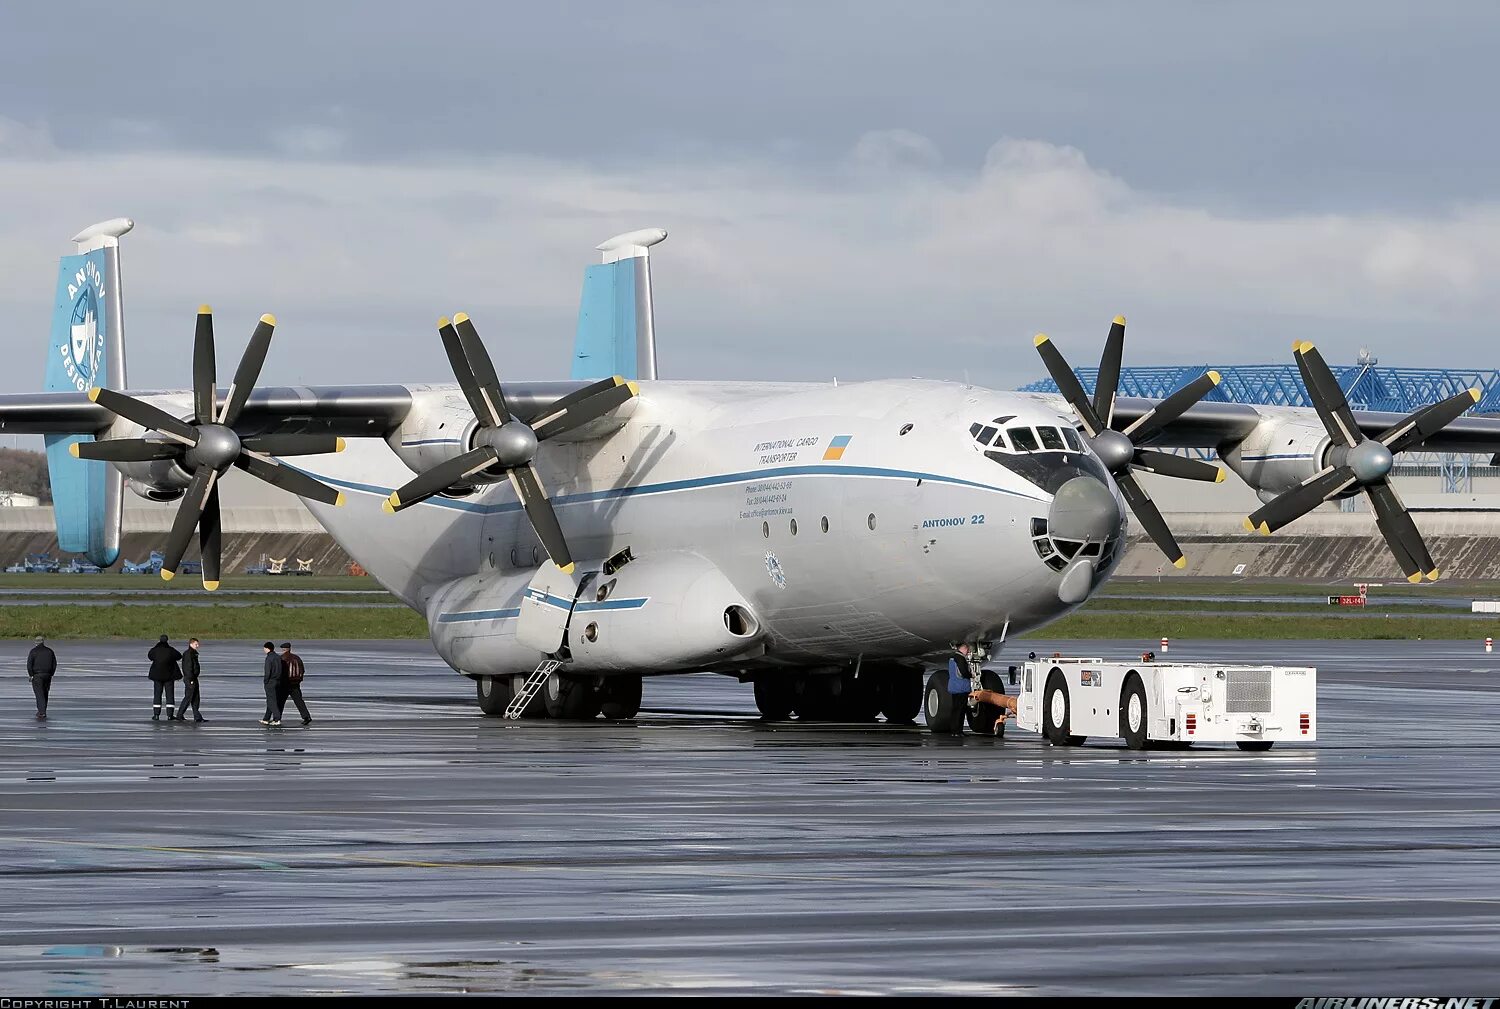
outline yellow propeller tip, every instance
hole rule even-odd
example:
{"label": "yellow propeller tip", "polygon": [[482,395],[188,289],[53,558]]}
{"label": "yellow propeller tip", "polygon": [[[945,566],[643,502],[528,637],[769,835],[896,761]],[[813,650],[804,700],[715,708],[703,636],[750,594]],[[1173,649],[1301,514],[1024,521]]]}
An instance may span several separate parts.
{"label": "yellow propeller tip", "polygon": [[1291,348],[1295,353],[1300,352],[1302,349],[1303,344],[1300,338],[1292,340]]}
{"label": "yellow propeller tip", "polygon": [[211,592],[215,591],[219,588],[220,582],[217,580],[204,580],[203,585],[205,590]]}
{"label": "yellow propeller tip", "polygon": [[461,324],[469,320],[470,317],[465,312],[458,312],[453,317],[453,323],[456,325]]}
{"label": "yellow propeller tip", "polygon": [[1114,317],[1113,322],[1114,324],[1123,326],[1126,325],[1126,318],[1122,315],[1118,315]]}
{"label": "yellow propeller tip", "polygon": [[1407,577],[1407,581],[1412,584],[1421,583],[1423,575],[1419,572],[1415,572]]}
{"label": "yellow propeller tip", "polygon": [[1221,467],[1216,470],[1215,482],[1220,483],[1224,482],[1226,478],[1226,470]]}
{"label": "yellow propeller tip", "polygon": [[203,315],[211,315],[212,311],[211,306],[207,304],[201,304],[198,309],[198,314]]}
{"label": "yellow propeller tip", "polygon": [[1247,532],[1255,532],[1256,527],[1251,518],[1247,517],[1241,522]]}
{"label": "yellow propeller tip", "polygon": [[87,392],[87,396],[91,402],[97,402],[97,400],[101,391],[99,387],[92,387]]}
{"label": "yellow propeller tip", "polygon": [[640,388],[638,383],[634,381],[630,381],[626,383],[633,397],[640,395]]}
{"label": "yellow propeller tip", "polygon": [[74,443],[70,443],[68,447],[69,453],[73,458],[80,458],[79,445],[75,441]]}
{"label": "yellow propeller tip", "polygon": [[622,376],[618,375],[614,375],[612,378],[613,382],[616,387],[626,384],[627,380]]}
{"label": "yellow propeller tip", "polygon": [[1316,349],[1314,344],[1310,341],[1304,341],[1301,345],[1300,350],[1304,355]]}
{"label": "yellow propeller tip", "polygon": [[447,315],[439,318],[437,325],[439,329],[446,328],[451,325],[451,321]]}
{"label": "yellow propeller tip", "polygon": [[175,576],[175,572],[164,567],[160,572],[162,579],[166,581],[171,581]]}
{"label": "yellow propeller tip", "polygon": [[345,439],[341,437],[336,437],[335,448],[335,452],[341,452],[345,451],[347,444]]}
{"label": "yellow propeller tip", "polygon": [[1210,370],[1207,375],[1215,386],[1219,385],[1222,381],[1222,377],[1218,371]]}
{"label": "yellow propeller tip", "polygon": [[394,514],[395,509],[389,499],[382,500],[382,510],[388,514]]}
{"label": "yellow propeller tip", "polygon": [[1263,521],[1259,526],[1259,530],[1262,535],[1268,536],[1272,533],[1267,522]]}
{"label": "yellow propeller tip", "polygon": [[1470,388],[1468,391],[1476,405],[1480,400],[1482,396],[1482,390],[1478,388]]}
{"label": "yellow propeller tip", "polygon": [[261,315],[260,321],[266,325],[274,327],[277,323],[275,316],[269,313]]}
{"label": "yellow propeller tip", "polygon": [[1430,581],[1435,581],[1439,579],[1440,575],[1440,569],[1434,568],[1433,570],[1426,573],[1426,578]]}
{"label": "yellow propeller tip", "polygon": [[566,574],[570,574],[574,571],[576,564],[571,562],[565,566],[559,566],[559,572]]}
{"label": "yellow propeller tip", "polygon": [[346,496],[342,491],[338,492],[334,503],[334,507],[342,507],[346,501]]}
{"label": "yellow propeller tip", "polygon": [[1034,346],[1038,347],[1049,341],[1050,338],[1044,333],[1039,333],[1034,338]]}
{"label": "yellow propeller tip", "polygon": [[1185,569],[1187,565],[1187,560],[1185,556],[1179,556],[1173,563],[1175,568],[1181,569]]}

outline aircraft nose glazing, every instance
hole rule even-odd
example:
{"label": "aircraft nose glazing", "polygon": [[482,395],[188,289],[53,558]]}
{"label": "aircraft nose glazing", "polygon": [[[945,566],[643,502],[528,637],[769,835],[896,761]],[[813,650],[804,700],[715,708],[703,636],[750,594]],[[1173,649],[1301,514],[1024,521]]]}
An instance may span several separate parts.
{"label": "aircraft nose glazing", "polygon": [[1116,500],[1105,483],[1092,477],[1078,476],[1067,481],[1057,489],[1049,513],[1048,526],[1054,538],[1099,543],[1116,536],[1120,531],[1122,516]]}

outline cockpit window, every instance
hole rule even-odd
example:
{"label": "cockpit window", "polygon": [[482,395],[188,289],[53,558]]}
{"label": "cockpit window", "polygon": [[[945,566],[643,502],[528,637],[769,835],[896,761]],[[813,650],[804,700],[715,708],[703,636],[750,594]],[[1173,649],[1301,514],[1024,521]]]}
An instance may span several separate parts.
{"label": "cockpit window", "polygon": [[1063,436],[1068,446],[1072,451],[1079,452],[1083,451],[1083,446],[1078,434],[1073,428],[1063,428],[1062,431]]}
{"label": "cockpit window", "polygon": [[1006,451],[1010,448],[1006,443],[1004,432],[997,429],[996,435],[993,444],[994,448],[1001,451]]}
{"label": "cockpit window", "polygon": [[1059,429],[1051,427],[1041,427],[1037,429],[1043,448],[1049,450],[1064,450],[1062,435]]}
{"label": "cockpit window", "polygon": [[1008,437],[1017,452],[1034,452],[1039,450],[1039,445],[1035,436],[1030,428],[1020,427],[1013,427],[1008,429]]}
{"label": "cockpit window", "polygon": [[989,446],[997,432],[997,428],[990,426],[984,426],[978,434],[977,439],[983,446]]}

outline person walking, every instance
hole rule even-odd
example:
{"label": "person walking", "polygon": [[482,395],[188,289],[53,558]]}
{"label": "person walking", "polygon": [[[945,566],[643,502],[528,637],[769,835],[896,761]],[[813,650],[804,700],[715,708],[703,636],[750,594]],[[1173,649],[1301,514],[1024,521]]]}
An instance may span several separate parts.
{"label": "person walking", "polygon": [[46,720],[51,681],[56,669],[56,655],[46,644],[44,636],[36,635],[34,647],[27,656],[27,671],[36,701],[36,720]]}
{"label": "person walking", "polygon": [[266,711],[259,724],[280,727],[281,682],[283,675],[283,662],[276,652],[274,642],[266,641],[263,645],[264,654],[263,671],[263,683],[266,699]]}
{"label": "person walking", "polygon": [[305,673],[305,666],[302,659],[292,652],[290,642],[284,642],[281,646],[282,650],[281,659],[284,671],[282,682],[282,691],[278,711],[283,710],[288,699],[294,701],[302,719],[302,726],[308,726],[313,722],[302,695],[301,688]]}
{"label": "person walking", "polygon": [[159,721],[163,707],[163,695],[165,695],[165,705],[168,721],[175,720],[175,682],[183,677],[177,664],[183,655],[170,644],[168,635],[162,634],[157,644],[147,651],[151,664],[148,676],[153,682],[153,721]]}
{"label": "person walking", "polygon": [[176,718],[180,721],[185,720],[185,713],[190,705],[193,711],[195,724],[207,721],[201,716],[199,680],[201,670],[199,653],[200,643],[198,638],[190,638],[187,649],[182,656],[181,668],[184,680],[184,691],[182,700],[176,712]]}

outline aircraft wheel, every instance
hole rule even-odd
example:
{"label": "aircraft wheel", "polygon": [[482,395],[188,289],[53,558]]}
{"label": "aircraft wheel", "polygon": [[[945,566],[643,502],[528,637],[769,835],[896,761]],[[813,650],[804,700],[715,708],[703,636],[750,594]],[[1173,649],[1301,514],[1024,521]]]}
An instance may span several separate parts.
{"label": "aircraft wheel", "polygon": [[927,727],[933,734],[958,735],[962,733],[965,710],[963,695],[951,694],[948,689],[948,673],[945,669],[933,672],[927,681],[925,690],[924,713]]}
{"label": "aircraft wheel", "polygon": [[840,699],[842,692],[841,676],[827,674],[812,674],[801,677],[801,688],[797,696],[795,708],[799,721],[834,721],[839,717]]}
{"label": "aircraft wheel", "polygon": [[1128,676],[1122,695],[1120,705],[1120,733],[1129,748],[1143,751],[1147,745],[1147,732],[1148,706],[1143,685],[1138,675],[1133,673]]}
{"label": "aircraft wheel", "polygon": [[1238,748],[1245,751],[1254,752],[1263,752],[1268,751],[1274,746],[1274,741],[1256,740],[1242,740],[1237,742]]}
{"label": "aircraft wheel", "polygon": [[755,702],[762,719],[769,721],[784,721],[790,719],[796,704],[795,682],[791,676],[786,674],[762,673],[755,678],[753,685]]}
{"label": "aircraft wheel", "polygon": [[642,678],[638,676],[614,676],[605,678],[599,691],[601,700],[601,712],[606,719],[617,720],[627,720],[635,718],[640,709],[642,693]]}
{"label": "aircraft wheel", "polygon": [[923,709],[924,697],[924,682],[919,673],[903,666],[893,665],[884,668],[879,691],[881,712],[889,723],[909,724],[914,722]]}
{"label": "aircraft wheel", "polygon": [[[965,703],[967,724],[972,732],[981,735],[1004,737],[1004,726],[996,730],[996,722],[1002,711],[1001,707],[985,702],[968,709]],[[1005,693],[1005,688],[1001,677],[994,671],[986,669],[981,671],[980,682],[983,689]]]}
{"label": "aircraft wheel", "polygon": [[861,668],[859,675],[845,674],[840,679],[839,716],[841,720],[853,722],[874,722],[880,713],[882,688],[885,680],[884,670],[877,668]]}
{"label": "aircraft wheel", "polygon": [[541,692],[543,696],[548,717],[567,720],[591,720],[600,713],[600,693],[591,682],[563,676],[553,673],[547,680]]}
{"label": "aircraft wheel", "polygon": [[494,717],[502,717],[512,697],[511,678],[507,676],[477,676],[475,680],[478,705],[484,715]]}

